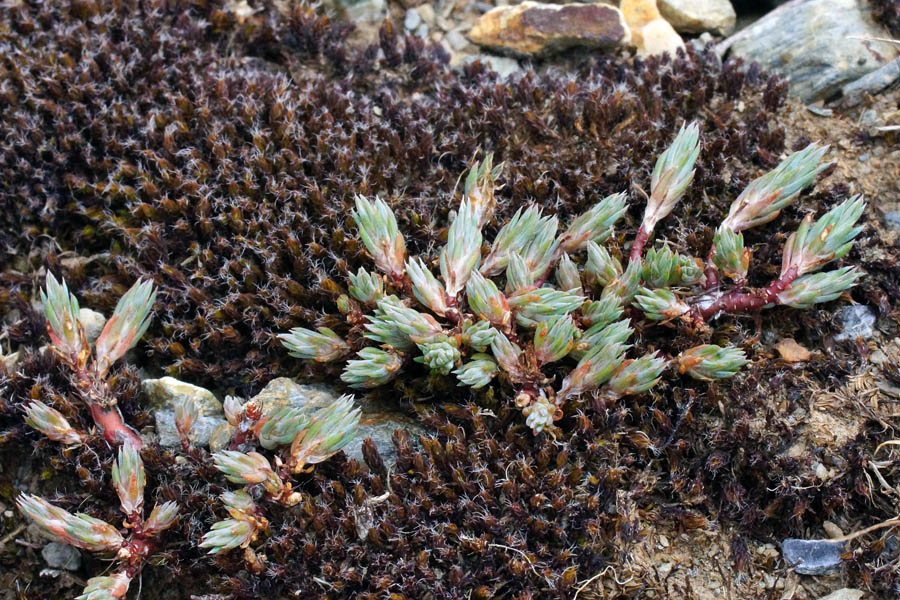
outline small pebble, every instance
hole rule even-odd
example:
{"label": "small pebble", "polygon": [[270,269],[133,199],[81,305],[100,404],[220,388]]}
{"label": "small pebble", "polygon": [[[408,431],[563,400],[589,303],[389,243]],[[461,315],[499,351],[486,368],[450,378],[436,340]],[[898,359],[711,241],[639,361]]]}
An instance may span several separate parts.
{"label": "small pebble", "polygon": [[430,26],[434,25],[435,19],[435,13],[432,5],[427,3],[418,6],[418,14],[421,18],[422,21]]}
{"label": "small pebble", "polygon": [[869,154],[867,153],[859,156],[859,162],[863,162],[864,163],[868,161],[869,159]]}
{"label": "small pebble", "polygon": [[409,31],[414,31],[422,24],[422,20],[418,8],[412,8],[407,10],[404,21],[404,28]]}
{"label": "small pebble", "polygon": [[460,51],[464,48],[469,45],[469,42],[463,34],[455,30],[450,32],[445,36],[445,40],[449,45],[453,51]]}
{"label": "small pebble", "polygon": [[821,463],[816,462],[815,465],[815,472],[818,479],[822,481],[828,479],[828,474],[829,476],[828,469]]}
{"label": "small pebble", "polygon": [[834,523],[830,521],[825,521],[823,524],[823,528],[829,538],[832,539],[843,537],[844,534],[840,527]]}

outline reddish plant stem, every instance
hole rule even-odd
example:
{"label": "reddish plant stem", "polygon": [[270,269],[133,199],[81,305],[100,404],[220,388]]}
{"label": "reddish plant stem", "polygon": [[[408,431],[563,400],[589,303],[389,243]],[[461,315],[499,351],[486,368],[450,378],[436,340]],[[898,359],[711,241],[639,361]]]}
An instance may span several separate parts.
{"label": "reddish plant stem", "polygon": [[714,262],[714,257],[716,253],[714,244],[710,250],[706,260],[707,265],[704,273],[706,278],[705,289],[710,290],[719,286],[718,271]]}
{"label": "reddish plant stem", "polygon": [[731,292],[720,297],[713,303],[699,311],[701,318],[707,320],[720,312],[735,313],[756,311],[769,304],[778,304],[778,294],[789,288],[792,282],[797,276],[797,269],[793,267],[767,287],[747,292]]}
{"label": "reddish plant stem", "polygon": [[142,442],[139,436],[131,427],[124,423],[121,413],[117,406],[106,407],[102,407],[99,403],[88,401],[88,406],[95,423],[101,430],[106,440],[111,444],[116,445],[122,443],[127,443],[133,446],[136,450],[140,450],[142,446]]}
{"label": "reddish plant stem", "polygon": [[644,224],[642,223],[632,244],[630,254],[630,261],[641,260],[643,249],[649,239],[651,232],[645,228]]}

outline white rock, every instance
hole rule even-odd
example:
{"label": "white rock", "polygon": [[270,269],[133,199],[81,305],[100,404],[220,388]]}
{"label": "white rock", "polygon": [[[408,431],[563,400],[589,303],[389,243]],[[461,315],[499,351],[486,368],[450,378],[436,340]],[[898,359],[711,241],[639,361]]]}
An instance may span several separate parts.
{"label": "white rock", "polygon": [[104,315],[96,311],[86,308],[80,308],[78,316],[78,320],[83,326],[87,340],[92,343],[95,341],[102,331],[107,319]]}
{"label": "white rock", "polygon": [[201,415],[192,428],[190,437],[194,444],[205,446],[209,444],[210,434],[224,421],[224,411],[221,403],[209,390],[171,377],[164,377],[160,379],[149,379],[142,381],[142,388],[155,419],[156,429],[160,445],[167,447],[180,447],[180,438],[175,426],[174,413],[176,403],[187,397],[194,401]]}
{"label": "white rock", "polygon": [[850,588],[842,588],[831,593],[826,596],[822,596],[817,600],[860,600],[865,595],[862,591]]}
{"label": "white rock", "polygon": [[408,31],[413,31],[417,29],[422,23],[421,17],[417,8],[410,8],[406,13],[404,21],[404,28]]}
{"label": "white rock", "polygon": [[874,325],[876,321],[876,316],[872,309],[867,306],[859,304],[852,305],[843,307],[840,312],[840,316],[843,326],[843,330],[833,338],[837,341],[853,341],[859,338],[868,339],[874,336]]}
{"label": "white rock", "polygon": [[687,33],[697,33],[710,32],[725,36],[733,31],[736,21],[736,14],[730,0],[658,0],[658,7],[661,14],[677,31]]}

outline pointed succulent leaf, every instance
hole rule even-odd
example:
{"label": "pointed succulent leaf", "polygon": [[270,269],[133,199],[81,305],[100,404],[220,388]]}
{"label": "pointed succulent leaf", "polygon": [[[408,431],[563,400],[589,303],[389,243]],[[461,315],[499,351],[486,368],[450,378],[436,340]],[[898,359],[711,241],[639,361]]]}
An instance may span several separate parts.
{"label": "pointed succulent leaf", "polygon": [[598,244],[604,242],[612,233],[614,224],[626,213],[626,194],[618,193],[606,197],[585,213],[574,220],[559,239],[559,247],[562,252],[573,253],[583,248],[589,240]]}
{"label": "pointed succulent leaf", "polygon": [[583,333],[570,354],[574,358],[581,360],[588,351],[595,348],[617,343],[625,344],[633,334],[629,319],[624,320],[606,324],[599,323],[591,327]]}
{"label": "pointed succulent leaf", "polygon": [[486,348],[490,345],[496,332],[488,321],[479,320],[473,323],[470,321],[464,321],[462,328],[462,343],[480,352],[484,352]]}
{"label": "pointed succulent leaf", "polygon": [[547,320],[555,316],[563,316],[575,310],[581,306],[585,299],[584,297],[572,292],[563,291],[548,287],[543,287],[517,294],[508,299],[509,305],[515,309],[515,316],[518,323],[524,327],[536,326],[539,322]]}
{"label": "pointed succulent leaf", "polygon": [[239,426],[244,417],[244,406],[242,403],[240,398],[228,394],[223,401],[223,409],[227,422],[234,427]]}
{"label": "pointed succulent leaf", "polygon": [[217,469],[223,473],[230,482],[245,485],[263,484],[268,492],[274,496],[279,495],[283,488],[283,483],[276,473],[272,470],[270,463],[263,455],[255,452],[244,453],[237,451],[227,450],[214,453],[212,457]]}
{"label": "pointed succulent leaf", "polygon": [[611,296],[595,301],[587,301],[581,306],[582,323],[591,328],[599,326],[601,328],[617,320],[622,316],[624,310],[617,297]]}
{"label": "pointed succulent leaf", "polygon": [[243,519],[227,519],[213,524],[211,530],[204,535],[198,547],[209,549],[209,554],[218,554],[236,548],[246,548],[258,537],[258,529],[255,521]]}
{"label": "pointed succulent leaf", "polygon": [[289,333],[278,335],[284,347],[289,350],[290,355],[298,358],[315,360],[317,362],[330,362],[342,357],[350,350],[349,345],[332,330],[326,327],[320,327],[317,332],[302,328],[292,328]]}
{"label": "pointed succulent leaf", "polygon": [[505,295],[499,290],[493,282],[476,271],[471,274],[466,287],[466,297],[471,310],[482,319],[502,329],[508,328],[511,322],[512,314]]}
{"label": "pointed succulent leaf", "polygon": [[691,308],[676,296],[673,292],[667,289],[652,289],[642,288],[640,292],[636,295],[634,302],[644,313],[648,319],[661,321],[676,318],[687,313]]}
{"label": "pointed succulent leaf", "polygon": [[137,450],[130,444],[123,444],[119,449],[117,458],[112,467],[112,481],[120,500],[122,510],[127,517],[140,516],[143,510],[144,490],[146,481],[143,463]]}
{"label": "pointed succulent leaf", "polygon": [[152,537],[158,535],[173,525],[177,521],[179,509],[177,502],[169,501],[162,504],[155,505],[149,516],[144,523],[143,527],[145,535]]}
{"label": "pointed succulent leaf", "polygon": [[588,258],[584,269],[590,282],[605,288],[611,282],[621,275],[623,271],[621,264],[618,260],[611,256],[605,248],[591,241],[587,242],[587,252]]}
{"label": "pointed succulent leaf", "polygon": [[82,434],[72,427],[60,412],[35,399],[26,407],[25,421],[29,426],[39,431],[51,439],[69,445],[80,444],[83,439]]}
{"label": "pointed succulent leaf", "polygon": [[660,376],[667,364],[665,360],[657,356],[657,351],[637,359],[625,361],[617,368],[609,380],[608,385],[610,395],[615,398],[642,393],[655,385],[660,380]]}
{"label": "pointed succulent leaf", "polygon": [[673,280],[676,275],[676,267],[678,263],[676,254],[670,250],[666,245],[661,248],[651,248],[646,254],[642,270],[642,277],[647,288],[653,289],[658,288],[664,288],[674,284]]}
{"label": "pointed succulent leaf", "polygon": [[534,353],[539,365],[557,361],[568,355],[575,345],[576,338],[581,334],[570,315],[553,317],[538,324],[534,336]]}
{"label": "pointed succulent leaf", "polygon": [[556,235],[558,228],[558,219],[554,216],[547,216],[539,219],[532,238],[526,248],[520,252],[529,270],[539,277],[543,276],[553,265],[557,258],[558,242]]}
{"label": "pointed succulent leaf", "polygon": [[564,379],[560,390],[557,395],[559,400],[580,395],[595,389],[607,381],[618,366],[622,363],[627,346],[621,343],[612,343],[601,346],[596,346],[585,353],[577,365]]}
{"label": "pointed succulent leaf", "polygon": [[298,472],[306,466],[320,463],[337,453],[357,436],[361,414],[360,409],[354,406],[353,396],[344,395],[326,407],[316,412],[311,420],[310,426],[294,439],[290,451],[291,462],[294,472]]}
{"label": "pointed succulent leaf", "polygon": [[513,343],[501,332],[496,332],[492,339],[491,346],[492,353],[497,362],[507,373],[514,378],[520,378],[524,376],[525,371],[519,359],[522,354],[522,350],[517,345]]}
{"label": "pointed succulent leaf", "polygon": [[812,307],[814,304],[828,302],[835,299],[853,286],[862,273],[853,267],[845,267],[834,271],[805,275],[793,281],[788,288],[777,295],[778,303],[796,308],[804,309]]}
{"label": "pointed succulent leaf", "polygon": [[406,256],[405,242],[402,235],[399,231],[394,214],[385,202],[379,198],[372,202],[359,194],[356,198],[356,208],[351,214],[359,230],[359,234],[366,248],[375,261],[376,266],[379,270],[395,279],[401,279],[404,273],[404,263]]}
{"label": "pointed succulent leaf", "polygon": [[254,517],[258,508],[250,494],[243,490],[229,491],[224,492],[219,496],[223,504],[233,518],[240,520],[245,520]]}
{"label": "pointed succulent leaf", "polygon": [[676,254],[676,271],[673,277],[673,285],[685,285],[687,286],[705,282],[705,275],[702,261],[694,257]]}
{"label": "pointed succulent leaf", "polygon": [[444,316],[449,309],[443,287],[437,279],[419,258],[411,258],[407,263],[407,272],[412,283],[413,294],[419,302],[440,316]]}
{"label": "pointed succulent leaf", "polygon": [[440,270],[444,283],[447,296],[453,299],[464,288],[472,271],[477,268],[480,261],[482,237],[478,218],[468,201],[464,200],[455,219],[449,228],[447,245],[442,249],[440,256]]}
{"label": "pointed succulent leaf", "polygon": [[526,416],[526,425],[531,428],[535,436],[546,428],[552,425],[554,418],[558,409],[553,403],[552,404],[542,392],[538,399],[523,409],[523,415]]}
{"label": "pointed succulent leaf", "polygon": [[532,240],[540,219],[540,209],[532,205],[525,209],[519,208],[507,224],[502,227],[494,240],[490,252],[481,265],[480,272],[487,277],[498,275],[506,269],[510,254],[514,252],[522,252]]}
{"label": "pointed succulent leaf", "polygon": [[371,273],[360,267],[355,275],[351,272],[349,276],[350,281],[349,292],[356,300],[368,305],[372,305],[384,296],[384,281],[381,275],[375,273]]}
{"label": "pointed succulent leaf", "polygon": [[86,586],[81,594],[74,600],[113,600],[120,599],[125,597],[130,586],[131,578],[126,571],[121,571],[109,576],[101,576],[90,578],[87,582]]}
{"label": "pointed succulent leaf", "polygon": [[468,174],[465,185],[464,194],[466,198],[472,206],[480,228],[492,218],[496,207],[495,192],[495,180],[502,168],[502,164],[494,168],[493,163],[493,154],[488,152],[483,162],[475,162]]}
{"label": "pointed succulent leaf", "polygon": [[508,295],[512,295],[533,287],[536,275],[534,271],[530,270],[522,257],[516,252],[511,252],[508,257],[506,271],[507,282],[506,287],[506,291]]}
{"label": "pointed succulent leaf", "polygon": [[96,358],[101,373],[105,373],[108,368],[138,342],[149,326],[152,317],[151,312],[156,297],[156,293],[152,282],[139,279],[118,302],[113,314],[106,323],[95,343],[95,350]]}
{"label": "pointed succulent leaf", "polygon": [[17,505],[21,512],[34,522],[44,535],[56,541],[90,551],[116,553],[122,546],[124,539],[115,527],[105,522],[81,513],[74,514],[53,505],[39,497],[23,493],[17,499]]}
{"label": "pointed succulent leaf", "polygon": [[743,351],[733,347],[722,347],[715,345],[708,344],[694,347],[682,352],[676,359],[679,372],[685,373],[698,380],[708,381],[732,377],[742,367],[748,363]]}
{"label": "pointed succulent leaf", "polygon": [[74,295],[69,292],[65,280],[58,282],[52,274],[48,272],[46,279],[45,289],[41,291],[41,297],[47,322],[47,330],[52,343],[57,351],[74,363],[79,355],[89,351],[83,332],[83,327],[78,318],[80,308],[77,300]]}
{"label": "pointed succulent leaf", "polygon": [[378,308],[375,315],[368,317],[370,323],[365,326],[370,331],[365,336],[399,350],[411,349],[413,343],[426,343],[443,335],[442,326],[430,315],[424,314],[406,306],[392,297],[386,297],[378,302]]}
{"label": "pointed succulent leaf", "polygon": [[631,260],[624,273],[612,280],[603,290],[601,294],[601,299],[611,296],[617,298],[625,306],[631,303],[639,288],[642,269],[642,265],[640,260]]}
{"label": "pointed succulent leaf", "polygon": [[360,358],[355,360],[349,360],[341,377],[342,381],[355,388],[371,388],[383,385],[391,380],[398,374],[403,362],[402,358],[394,352],[390,352],[377,348],[367,347],[357,353]]}
{"label": "pointed succulent leaf", "polygon": [[449,338],[440,340],[418,345],[419,350],[422,352],[422,356],[413,359],[428,366],[432,373],[440,375],[446,375],[454,368],[461,357],[459,350],[455,343]]}
{"label": "pointed succulent leaf", "polygon": [[642,228],[648,232],[652,232],[658,222],[669,214],[684,194],[693,179],[695,163],[700,153],[698,124],[683,125],[670,146],[657,160],[652,174],[650,197],[643,217]]}
{"label": "pointed succulent leaf", "polygon": [[749,249],[744,247],[744,241],[741,233],[737,233],[729,229],[720,227],[716,232],[713,243],[714,247],[713,261],[717,269],[727,277],[736,280],[745,280],[747,276],[751,254]]}
{"label": "pointed succulent leaf", "polygon": [[560,289],[571,290],[576,290],[579,294],[583,293],[581,278],[577,265],[571,259],[567,253],[563,253],[556,268],[555,277],[558,285]]}
{"label": "pointed succulent leaf", "polygon": [[310,423],[309,416],[299,409],[294,407],[279,407],[261,419],[261,425],[257,437],[262,447],[271,450],[283,445],[289,445],[298,434],[304,430]]}
{"label": "pointed succulent leaf", "polygon": [[199,407],[192,397],[188,396],[182,396],[175,404],[174,419],[177,432],[182,440],[190,440],[190,434],[194,424],[196,423],[200,416]]}
{"label": "pointed succulent leaf", "polygon": [[826,264],[847,254],[852,246],[853,240],[862,230],[862,226],[855,226],[865,207],[862,197],[857,195],[845,201],[825,214],[813,224],[809,215],[804,219],[797,231],[790,236],[785,246],[781,273],[782,277],[792,270],[799,276],[816,271]]}
{"label": "pointed succulent leaf", "polygon": [[471,360],[453,371],[459,381],[459,386],[468,386],[474,389],[480,389],[490,383],[499,370],[499,366],[490,355],[482,353],[477,353],[471,356]]}
{"label": "pointed succulent leaf", "polygon": [[820,164],[829,146],[821,147],[814,143],[802,150],[791,155],[775,168],[751,182],[732,204],[728,215],[719,228],[739,232],[771,221],[777,217],[781,210],[795,199],[803,189],[813,184],[816,178],[829,164]]}

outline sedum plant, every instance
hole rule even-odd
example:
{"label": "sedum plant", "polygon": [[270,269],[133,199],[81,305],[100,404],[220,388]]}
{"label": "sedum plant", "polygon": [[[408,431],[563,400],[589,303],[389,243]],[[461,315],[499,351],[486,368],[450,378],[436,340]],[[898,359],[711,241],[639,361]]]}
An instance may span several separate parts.
{"label": "sedum plant", "polygon": [[[76,382],[81,398],[89,409],[94,421],[108,442],[115,444],[126,443],[139,449],[142,444],[139,435],[123,421],[115,398],[106,381],[111,366],[139,341],[149,326],[152,308],[156,295],[151,282],[138,280],[119,301],[112,316],[108,320],[92,348],[85,336],[84,327],[78,318],[79,304],[75,296],[70,293],[64,280],[60,282],[48,272],[45,288],[41,293],[52,350],[66,364]],[[61,414],[36,400],[27,407],[26,422],[52,439],[69,444],[79,443],[85,436],[73,429]]]}
{"label": "sedum plant", "polygon": [[[741,349],[706,344],[695,346],[672,358],[653,354],[628,358],[633,319],[683,322],[689,329],[700,330],[721,314],[751,312],[779,305],[804,308],[836,298],[854,284],[860,273],[853,267],[821,272],[823,266],[846,255],[861,228],[855,225],[865,206],[859,197],[850,198],[816,221],[809,215],[786,243],[781,274],[763,289],[746,288],[751,256],[740,232],[772,220],[827,166],[820,163],[827,148],[812,144],[755,181],[737,198],[715,236],[707,261],[680,254],[665,246],[644,251],[658,223],[669,215],[688,191],[700,151],[699,127],[694,124],[683,126],[654,168],[645,213],[625,265],[603,245],[626,210],[625,194],[610,195],[562,228],[556,216],[544,215],[538,206],[520,207],[483,252],[482,226],[493,212],[493,182],[499,171],[477,163],[469,174],[465,192],[436,265],[423,257],[408,257],[393,215],[385,201],[357,197],[353,218],[379,273],[362,269],[350,278],[349,295],[338,298],[338,306],[347,316],[351,332],[347,340],[331,330],[295,328],[279,337],[294,356],[317,361],[348,360],[341,379],[353,388],[370,388],[388,384],[412,361],[424,363],[434,375],[454,375],[460,385],[481,388],[499,378],[515,387],[515,402],[536,434],[561,416],[564,402],[595,394],[607,401],[648,391],[668,369],[705,381],[731,377],[748,361]],[[568,369],[557,390],[545,371],[550,364]]]}
{"label": "sedum plant", "polygon": [[112,482],[119,498],[121,509],[125,516],[123,530],[101,520],[82,513],[73,514],[48,502],[40,497],[24,493],[17,498],[18,509],[35,523],[43,534],[50,539],[92,552],[113,557],[116,567],[113,574],[89,579],[83,593],[75,600],[107,600],[125,597],[131,582],[140,572],[157,547],[160,534],[174,524],[178,517],[178,506],[174,501],[157,504],[145,519],[143,513],[145,478],[144,467],[138,451],[132,444],[122,444],[112,467]]}
{"label": "sedum plant", "polygon": [[[228,396],[224,404],[226,417],[235,430],[228,449],[211,455],[215,466],[231,482],[245,487],[237,492],[227,491],[219,497],[231,518],[216,522],[204,536],[199,546],[214,554],[242,547],[251,565],[259,562],[249,547],[268,526],[261,500],[289,506],[295,505],[303,499],[301,493],[293,490],[291,475],[308,472],[338,452],[357,436],[361,410],[355,407],[352,396],[343,396],[326,406],[315,409],[288,407],[275,407],[264,413],[258,403],[252,402],[242,405],[236,398]],[[276,452],[273,461],[255,450],[260,448]]]}

